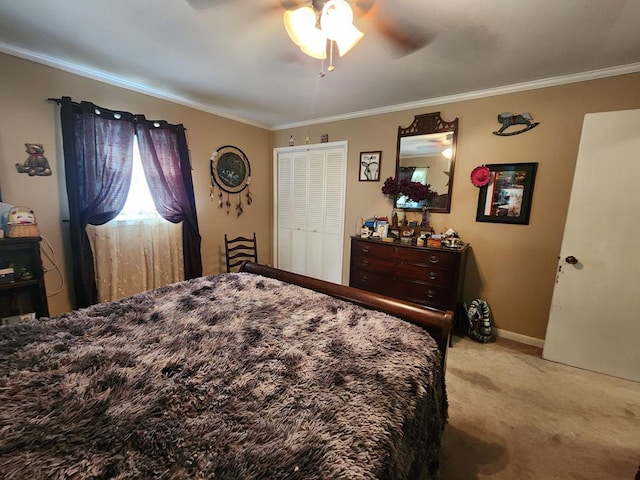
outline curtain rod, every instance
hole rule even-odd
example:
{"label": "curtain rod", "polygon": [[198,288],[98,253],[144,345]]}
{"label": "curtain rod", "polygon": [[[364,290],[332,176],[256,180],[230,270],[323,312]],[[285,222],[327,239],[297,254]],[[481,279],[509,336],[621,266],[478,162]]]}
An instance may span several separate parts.
{"label": "curtain rod", "polygon": [[[183,124],[175,125],[168,122],[164,120],[147,120],[145,116],[141,114],[130,114],[134,117],[134,121],[138,121],[138,116],[143,117],[145,121],[152,122],[162,122],[166,123],[169,127],[177,127],[181,126],[186,132],[187,128]],[[62,98],[56,98],[50,97],[45,100],[52,102],[54,102],[59,105],[62,103]],[[73,105],[80,105],[79,103],[72,101]],[[104,109],[114,111],[105,107],[98,107]],[[88,102],[91,103],[93,102]]]}

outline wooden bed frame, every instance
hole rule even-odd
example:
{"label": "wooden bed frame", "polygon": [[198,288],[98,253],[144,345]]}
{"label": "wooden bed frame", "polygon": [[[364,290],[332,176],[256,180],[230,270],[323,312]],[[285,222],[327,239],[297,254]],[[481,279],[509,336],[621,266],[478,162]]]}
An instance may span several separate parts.
{"label": "wooden bed frame", "polygon": [[240,266],[240,271],[256,274],[290,283],[354,303],[366,308],[387,313],[424,328],[435,340],[442,354],[443,368],[446,363],[446,354],[453,315],[452,311],[443,311],[419,305],[370,292],[325,281],[250,262],[245,262]]}

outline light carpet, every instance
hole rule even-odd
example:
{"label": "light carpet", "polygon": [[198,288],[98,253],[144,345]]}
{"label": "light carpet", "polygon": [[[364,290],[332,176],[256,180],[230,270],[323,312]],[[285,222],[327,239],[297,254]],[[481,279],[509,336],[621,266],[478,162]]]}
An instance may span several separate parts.
{"label": "light carpet", "polygon": [[544,480],[608,480],[635,479],[640,466],[640,383],[633,382],[543,360],[540,349],[505,340],[487,344],[477,343],[468,338],[456,338],[454,346],[449,350],[446,377],[449,406],[449,421],[444,433],[441,460],[441,480],[493,479]]}

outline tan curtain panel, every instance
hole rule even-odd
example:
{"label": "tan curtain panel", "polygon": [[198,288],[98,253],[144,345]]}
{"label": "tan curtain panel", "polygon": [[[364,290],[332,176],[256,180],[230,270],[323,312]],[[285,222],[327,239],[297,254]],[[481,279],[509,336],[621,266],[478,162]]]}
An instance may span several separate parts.
{"label": "tan curtain panel", "polygon": [[93,253],[98,297],[98,302],[106,302],[116,300],[154,288],[184,280],[182,229],[181,223],[174,224],[161,218],[130,221],[112,221],[100,226],[88,225],[86,229]]}

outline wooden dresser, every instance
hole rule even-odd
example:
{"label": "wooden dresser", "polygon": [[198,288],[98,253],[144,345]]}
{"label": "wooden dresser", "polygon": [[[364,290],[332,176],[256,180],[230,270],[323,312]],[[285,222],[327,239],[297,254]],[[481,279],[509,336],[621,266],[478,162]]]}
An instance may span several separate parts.
{"label": "wooden dresser", "polygon": [[383,242],[378,240],[356,237],[351,238],[350,286],[378,293],[423,305],[455,312],[457,304],[462,301],[465,262],[468,248],[468,243],[458,250],[426,247]]}

